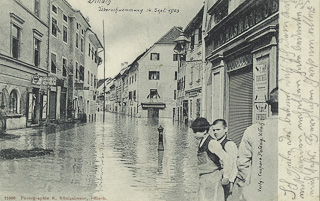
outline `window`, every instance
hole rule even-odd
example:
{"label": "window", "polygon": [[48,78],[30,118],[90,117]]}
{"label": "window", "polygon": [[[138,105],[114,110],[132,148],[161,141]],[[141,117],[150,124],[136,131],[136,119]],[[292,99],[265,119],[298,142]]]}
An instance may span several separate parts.
{"label": "window", "polygon": [[150,89],[150,91],[149,98],[152,99],[157,99],[159,97],[160,99],[160,96],[158,94],[157,89]]}
{"label": "window", "polygon": [[93,55],[94,51],[94,48],[92,46],[92,56],[91,54],[92,58],[91,56],[92,60],[93,60],[94,53]]}
{"label": "window", "polygon": [[80,34],[76,33],[76,48],[80,47],[79,46],[79,35]]}
{"label": "window", "polygon": [[66,70],[67,66],[67,61],[64,57],[63,59],[63,70],[62,74],[65,78],[67,75],[67,68]]}
{"label": "window", "polygon": [[9,105],[9,112],[12,113],[17,113],[18,111],[17,112],[18,100],[17,92],[16,90],[12,90],[10,94]]}
{"label": "window", "polygon": [[68,22],[68,17],[65,15],[63,15],[63,20],[66,22]]}
{"label": "window", "polygon": [[34,6],[35,4],[34,8],[34,12],[37,17],[40,17],[40,0],[35,0],[35,2]]}
{"label": "window", "polygon": [[198,43],[201,44],[202,42],[202,28],[201,26],[198,30]]}
{"label": "window", "polygon": [[57,69],[56,62],[56,55],[53,53],[51,53],[51,71],[52,73],[56,73],[56,67]]}
{"label": "window", "polygon": [[20,28],[15,25],[12,25],[12,56],[17,59],[19,58],[20,50],[20,42],[21,32]]}
{"label": "window", "polygon": [[84,40],[85,39],[81,38],[81,52],[85,51],[84,50]]}
{"label": "window", "polygon": [[194,67],[192,65],[191,70],[191,82],[193,82],[193,77]]}
{"label": "window", "polygon": [[129,91],[129,100],[132,100],[132,91]]}
{"label": "window", "polygon": [[54,5],[52,5],[52,11],[57,14],[57,7]]}
{"label": "window", "polygon": [[190,47],[192,51],[194,48],[195,39],[195,35],[193,34],[191,37],[191,42]]}
{"label": "window", "polygon": [[83,36],[84,34],[84,29],[81,29],[81,32]]}
{"label": "window", "polygon": [[178,61],[178,56],[180,55],[176,54],[173,54],[173,61]]}
{"label": "window", "polygon": [[34,62],[35,66],[39,66],[40,62],[40,40],[39,40],[36,38],[34,38]]}
{"label": "window", "polygon": [[150,58],[150,60],[160,60],[160,54],[158,53],[151,53]]}
{"label": "window", "polygon": [[93,74],[91,72],[91,86],[93,86],[93,80],[94,82],[93,78]]}
{"label": "window", "polygon": [[134,90],[133,93],[133,100],[136,100],[136,90]]}
{"label": "window", "polygon": [[91,46],[89,42],[89,47],[88,56],[90,57]]}
{"label": "window", "polygon": [[88,70],[88,82],[86,83],[90,84],[90,72]]}
{"label": "window", "polygon": [[97,84],[96,76],[94,74],[94,88],[96,88]]}
{"label": "window", "polygon": [[174,90],[174,100],[176,100],[176,90]]}
{"label": "window", "polygon": [[52,36],[53,34],[56,38],[57,36],[57,32],[58,28],[57,21],[56,19],[52,18]]}
{"label": "window", "polygon": [[63,41],[67,43],[67,27],[65,26],[63,26]]}
{"label": "window", "polygon": [[135,79],[135,83],[136,81],[136,73],[134,77]]}
{"label": "window", "polygon": [[95,52],[95,63],[97,63],[97,49]]}
{"label": "window", "polygon": [[76,26],[79,31],[79,23],[77,23]]}
{"label": "window", "polygon": [[79,71],[78,62],[76,62],[76,76],[75,74],[77,80],[79,77]]}
{"label": "window", "polygon": [[175,71],[175,80],[177,80],[177,71]]}
{"label": "window", "polygon": [[81,65],[80,67],[80,71],[79,78],[81,81],[84,81],[84,66]]}
{"label": "window", "polygon": [[149,71],[149,80],[159,80],[160,78],[160,72],[158,71]]}

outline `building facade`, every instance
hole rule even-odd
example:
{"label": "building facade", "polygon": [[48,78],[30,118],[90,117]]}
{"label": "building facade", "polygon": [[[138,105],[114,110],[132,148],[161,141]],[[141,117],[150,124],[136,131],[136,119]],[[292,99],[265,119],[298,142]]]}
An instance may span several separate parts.
{"label": "building facade", "polygon": [[0,104],[5,106],[5,110],[8,114],[6,123],[7,129],[13,129],[22,128],[33,124],[38,125],[40,121],[46,120],[47,116],[47,88],[42,86],[42,79],[48,77],[48,52],[49,10],[49,0],[39,1],[40,0],[29,1],[23,1],[11,0],[1,5],[0,20],[1,31],[0,36],[1,40],[0,51]]}
{"label": "building facade", "polygon": [[134,65],[138,68],[137,78],[133,77],[134,82],[137,81],[137,93],[136,97],[138,106],[136,112],[139,117],[154,117],[173,118],[175,111],[176,104],[175,95],[177,88],[176,74],[178,63],[175,57],[174,47],[176,45],[174,41],[183,30],[179,27],[174,27],[159,40],[138,59]]}
{"label": "building facade", "polygon": [[267,0],[263,1],[245,0],[208,0],[204,17],[206,18],[205,54],[207,63],[205,71],[203,94],[203,98],[205,98],[205,115],[211,123],[216,118],[224,118],[228,121],[229,133],[229,137],[239,144],[241,140],[244,130],[253,123],[263,120],[268,117],[270,113],[266,100],[268,99],[269,93],[278,84],[278,65],[277,61],[278,55],[278,17],[279,4],[278,0]]}
{"label": "building facade", "polygon": [[178,108],[178,119],[183,122],[187,123],[192,121],[201,115],[201,103],[202,81],[203,74],[202,70],[203,66],[202,57],[202,29],[203,7],[189,23],[184,30],[184,35],[188,38],[189,42],[186,54],[182,60],[180,59],[181,63],[178,69],[178,102],[177,100]]}
{"label": "building facade", "polygon": [[97,108],[96,104],[97,74],[97,68],[102,59],[98,56],[98,52],[102,45],[97,36],[91,29],[88,19],[85,18],[80,11],[73,9],[69,3],[64,0],[58,0],[56,1],[51,1],[50,8],[50,45],[49,49],[50,67],[49,66],[50,76],[56,79],[56,85],[50,87],[49,98],[49,110],[48,119],[53,120],[64,121],[68,119],[81,119],[87,121],[93,121],[95,118],[95,112]]}

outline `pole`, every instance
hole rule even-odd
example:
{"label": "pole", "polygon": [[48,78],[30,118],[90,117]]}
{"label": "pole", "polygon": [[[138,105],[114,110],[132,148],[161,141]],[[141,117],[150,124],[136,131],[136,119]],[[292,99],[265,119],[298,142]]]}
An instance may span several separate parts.
{"label": "pole", "polygon": [[206,26],[207,10],[208,0],[205,0],[204,3],[203,19],[202,26],[202,64],[202,86],[201,97],[202,101],[201,114],[202,117],[207,117],[206,108],[207,103],[206,99],[207,97],[206,95],[207,91],[206,84],[207,80],[206,77],[207,71],[206,73],[205,54],[205,42]]}
{"label": "pole", "polygon": [[103,91],[104,95],[103,98],[104,96],[103,111],[103,122],[105,122],[105,109],[106,111],[105,105],[106,103],[105,92],[106,94],[105,89],[106,89],[105,82],[106,81],[105,76],[105,68],[106,70],[105,65],[105,61],[106,63],[105,58],[105,41],[104,26],[104,19],[103,22],[103,41],[104,57],[104,87]]}

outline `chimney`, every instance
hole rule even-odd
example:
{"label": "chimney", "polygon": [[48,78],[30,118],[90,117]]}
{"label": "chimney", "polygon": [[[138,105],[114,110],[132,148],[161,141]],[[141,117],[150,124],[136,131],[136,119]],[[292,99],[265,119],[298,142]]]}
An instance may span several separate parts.
{"label": "chimney", "polygon": [[124,67],[124,63],[121,63],[121,71]]}
{"label": "chimney", "polygon": [[127,67],[128,66],[128,62],[124,62],[124,67]]}

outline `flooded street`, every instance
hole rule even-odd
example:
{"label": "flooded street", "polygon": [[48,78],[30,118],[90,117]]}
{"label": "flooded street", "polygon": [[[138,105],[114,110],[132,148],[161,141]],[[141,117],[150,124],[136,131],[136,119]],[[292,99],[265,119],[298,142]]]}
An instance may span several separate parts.
{"label": "flooded street", "polygon": [[[197,144],[190,129],[169,119],[152,120],[148,119],[140,119],[106,112],[106,122],[102,124],[102,113],[98,113],[97,122],[84,124],[67,124],[63,126],[57,126],[14,131],[20,138],[5,140],[0,138],[0,149],[14,148],[19,149],[31,149],[35,148],[52,149],[53,153],[48,155],[35,157],[10,160],[0,159],[0,196],[16,196],[19,201],[21,196],[55,196],[58,201],[60,196],[65,196],[67,200],[73,198],[85,198],[92,201],[94,197],[109,200],[162,200],[167,201],[196,200],[198,184],[196,153]],[[157,129],[160,125],[164,126],[164,151],[158,151],[158,133]]]}

